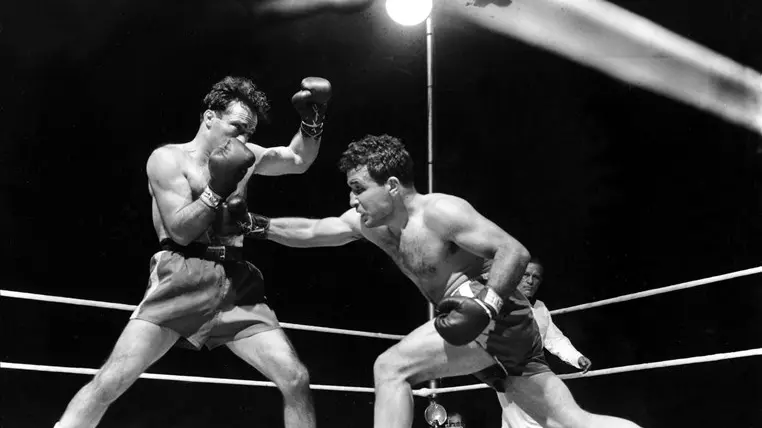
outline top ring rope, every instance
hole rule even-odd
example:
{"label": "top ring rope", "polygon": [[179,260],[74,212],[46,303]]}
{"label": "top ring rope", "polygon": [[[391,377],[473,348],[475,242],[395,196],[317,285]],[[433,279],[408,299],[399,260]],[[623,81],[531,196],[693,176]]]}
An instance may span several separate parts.
{"label": "top ring rope", "polygon": [[602,300],[549,311],[553,315],[566,313],[622,302],[684,289],[744,276],[755,274],[762,272],[762,266],[758,267],[752,268],[697,280],[686,282],[664,287]]}
{"label": "top ring rope", "polygon": [[[0,297],[16,298],[21,299],[70,304],[75,305],[131,311],[135,310],[138,306],[125,304],[81,299],[38,294],[6,290],[0,290]],[[343,329],[305,325],[281,322],[281,327],[289,329],[348,335],[374,338],[400,340],[405,336],[400,335]]]}

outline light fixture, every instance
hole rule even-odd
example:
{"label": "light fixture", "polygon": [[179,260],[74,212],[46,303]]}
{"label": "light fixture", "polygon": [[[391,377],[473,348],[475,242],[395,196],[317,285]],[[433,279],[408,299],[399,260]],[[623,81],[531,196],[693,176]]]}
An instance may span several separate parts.
{"label": "light fixture", "polygon": [[404,26],[411,26],[416,25],[426,20],[432,10],[433,4],[433,0],[386,0],[386,9],[389,16],[396,22]]}

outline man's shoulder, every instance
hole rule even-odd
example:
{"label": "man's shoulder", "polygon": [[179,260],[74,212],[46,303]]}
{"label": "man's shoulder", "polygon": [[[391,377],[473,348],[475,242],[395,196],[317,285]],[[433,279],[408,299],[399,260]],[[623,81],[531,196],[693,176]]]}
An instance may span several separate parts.
{"label": "man's shoulder", "polygon": [[467,219],[472,208],[468,201],[462,198],[453,195],[442,193],[430,193],[432,194],[423,195],[422,212],[424,220],[427,224],[436,224],[447,227],[454,222],[459,223]]}
{"label": "man's shoulder", "polygon": [[428,194],[422,195],[423,201],[423,207],[426,213],[438,213],[451,211],[453,210],[457,211],[471,205],[465,199],[446,193],[432,193]]}
{"label": "man's shoulder", "polygon": [[182,152],[182,148],[188,143],[176,143],[167,142],[157,145],[153,152],[161,151],[166,152],[178,153],[178,154]]}
{"label": "man's shoulder", "polygon": [[168,143],[156,147],[151,153],[147,161],[147,168],[149,172],[158,168],[162,169],[167,168],[178,168],[182,169],[186,162],[187,154],[185,150],[183,150],[183,144]]}

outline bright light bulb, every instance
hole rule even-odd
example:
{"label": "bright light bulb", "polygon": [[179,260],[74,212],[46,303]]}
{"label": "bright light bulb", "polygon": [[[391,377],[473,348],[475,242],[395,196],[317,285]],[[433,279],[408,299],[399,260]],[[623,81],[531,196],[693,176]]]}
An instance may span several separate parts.
{"label": "bright light bulb", "polygon": [[405,26],[413,26],[425,21],[431,12],[433,5],[433,0],[386,0],[386,8],[387,12],[394,21]]}

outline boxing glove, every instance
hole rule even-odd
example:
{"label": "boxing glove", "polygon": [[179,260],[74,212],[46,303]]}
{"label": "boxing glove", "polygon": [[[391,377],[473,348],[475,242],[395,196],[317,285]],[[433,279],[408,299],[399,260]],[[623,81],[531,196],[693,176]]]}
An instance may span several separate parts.
{"label": "boxing glove", "polygon": [[500,311],[502,307],[502,299],[489,287],[484,287],[476,298],[457,296],[448,297],[439,302],[437,309],[438,315],[435,319],[434,324],[436,329],[446,342],[454,346],[463,346],[475,340],[489,325],[491,321]]}
{"label": "boxing glove", "polygon": [[231,212],[229,202],[223,202],[218,210],[212,226],[215,234],[218,236],[225,236],[242,235],[243,233],[241,226],[239,224],[241,214],[237,213],[235,206],[238,200],[243,200],[237,195],[230,198],[230,201],[234,201],[234,208]]}
{"label": "boxing glove", "polygon": [[207,187],[219,201],[216,204],[225,199],[236,190],[238,184],[245,176],[249,167],[255,163],[256,157],[253,152],[246,147],[242,142],[236,139],[229,139],[225,144],[215,149],[211,154],[208,162],[210,178]]}
{"label": "boxing glove", "polygon": [[270,224],[270,220],[268,217],[248,212],[246,201],[239,196],[235,196],[226,203],[226,211],[231,221],[237,225],[239,232],[248,238],[261,239],[267,239]]}
{"label": "boxing glove", "polygon": [[317,138],[321,136],[328,102],[332,95],[331,83],[327,80],[319,77],[307,77],[301,81],[302,89],[292,96],[292,103],[297,111],[300,115],[302,120],[300,129],[304,136],[313,138]]}

